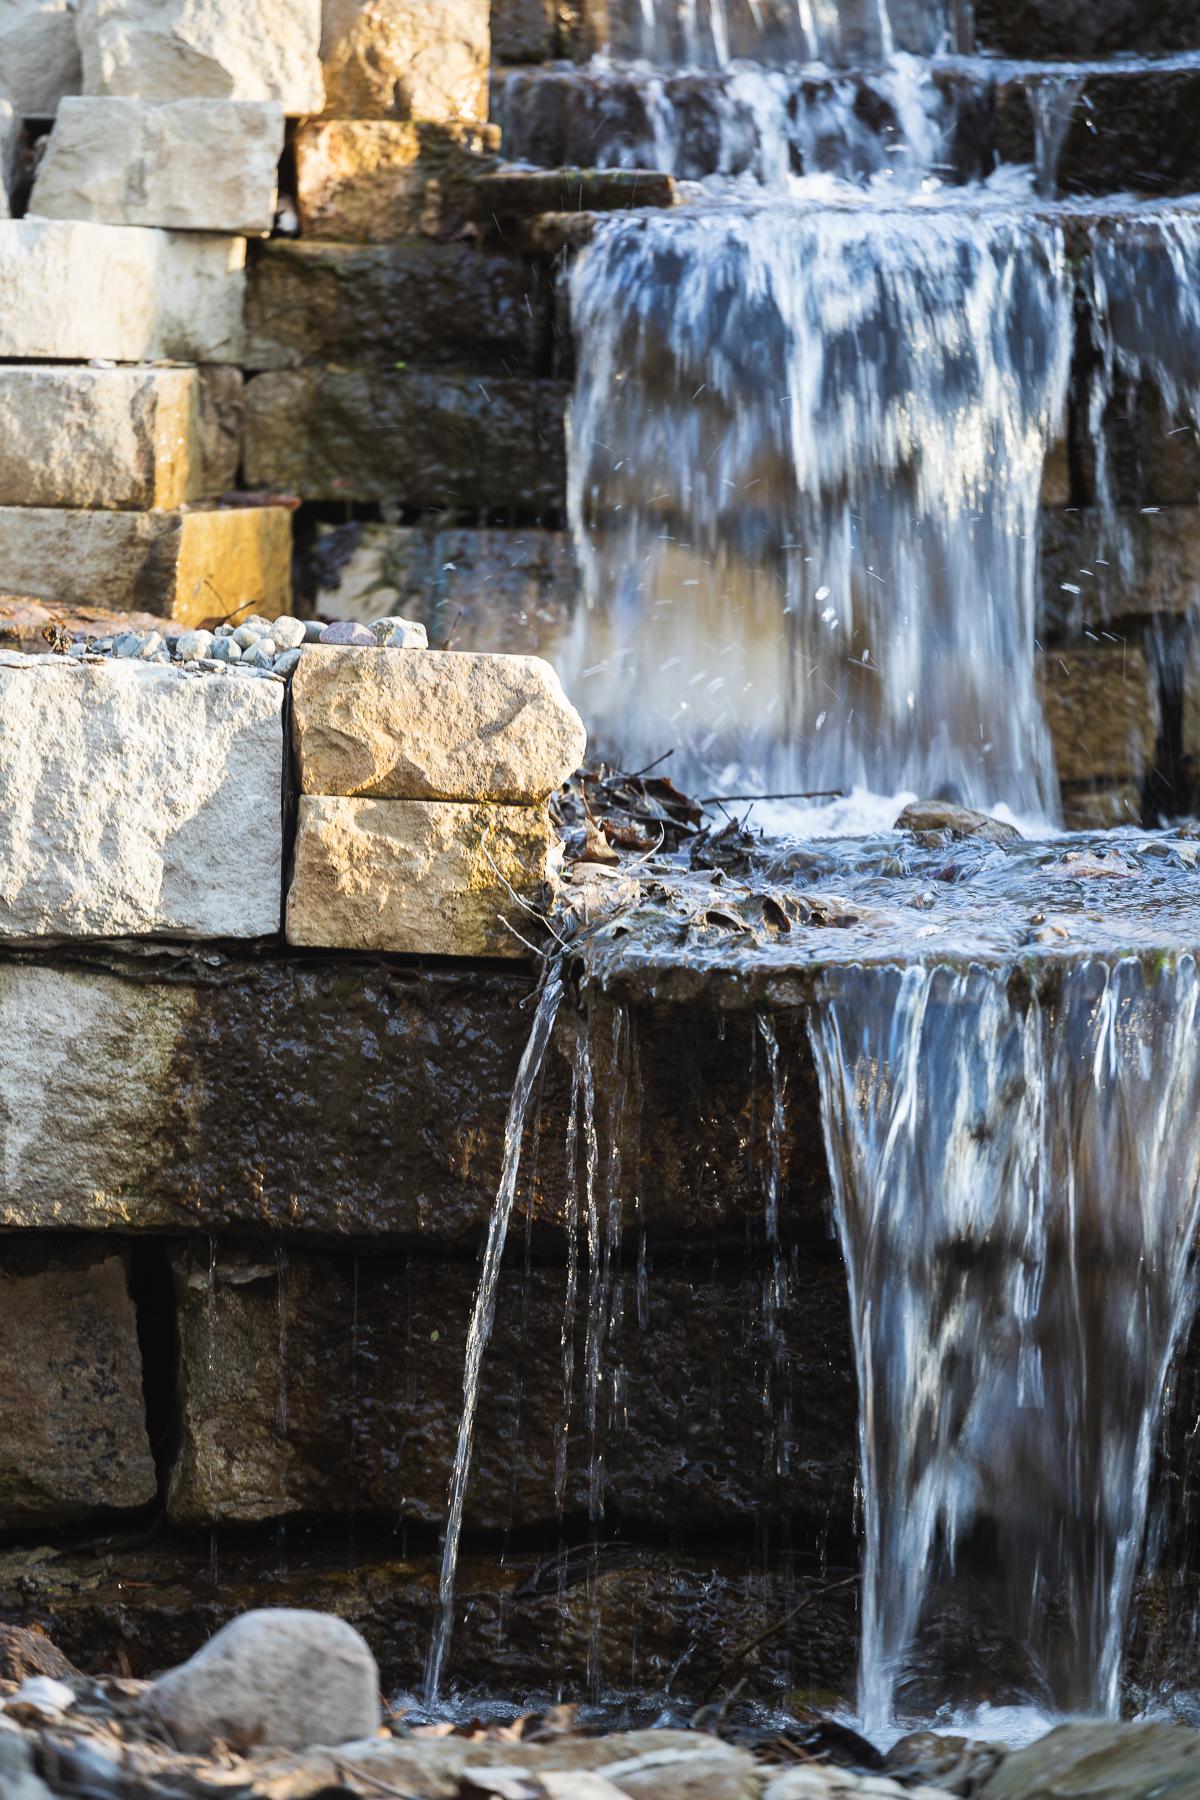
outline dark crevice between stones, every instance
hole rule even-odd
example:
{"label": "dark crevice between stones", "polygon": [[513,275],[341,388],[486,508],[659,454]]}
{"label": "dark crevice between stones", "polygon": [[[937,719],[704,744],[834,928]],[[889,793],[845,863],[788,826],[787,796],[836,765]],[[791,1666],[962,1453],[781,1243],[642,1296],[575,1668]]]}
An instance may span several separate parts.
{"label": "dark crevice between stones", "polygon": [[171,1259],[175,1244],[159,1238],[133,1239],[129,1253],[129,1288],[135,1309],[147,1433],[158,1481],[157,1516],[164,1517],[169,1480],[182,1440],[182,1416],[179,1392],[180,1345]]}

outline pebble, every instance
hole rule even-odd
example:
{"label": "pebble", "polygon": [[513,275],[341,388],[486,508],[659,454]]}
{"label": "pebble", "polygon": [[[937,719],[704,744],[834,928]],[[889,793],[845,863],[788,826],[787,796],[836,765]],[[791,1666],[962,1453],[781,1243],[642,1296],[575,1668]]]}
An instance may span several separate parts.
{"label": "pebble", "polygon": [[304,621],[306,641],[311,643],[319,642],[326,627],[325,622],[318,619]]}
{"label": "pebble", "polygon": [[242,653],[241,648],[234,637],[217,638],[211,646],[211,657],[216,661],[228,664],[236,663],[241,660]]}
{"label": "pebble", "polygon": [[214,641],[214,634],[203,628],[183,633],[176,642],[176,653],[183,661],[200,660],[208,657]]}
{"label": "pebble", "polygon": [[339,646],[376,647],[376,638],[370,628],[360,623],[348,621],[339,621],[324,628],[321,632],[318,640],[321,644]]}
{"label": "pebble", "polygon": [[288,648],[280,653],[276,658],[274,666],[275,673],[286,676],[294,670],[299,662],[301,653],[299,648]]}
{"label": "pebble", "polygon": [[274,621],[271,630],[271,635],[279,651],[296,649],[305,642],[307,637],[307,623],[292,616],[284,615]]}
{"label": "pebble", "polygon": [[131,631],[122,633],[117,636],[113,645],[113,653],[119,658],[134,658],[140,655],[142,647],[142,639],[140,634]]}
{"label": "pebble", "polygon": [[251,668],[262,669],[270,669],[273,665],[275,653],[275,645],[271,640],[259,638],[243,651],[242,664]]}
{"label": "pebble", "polygon": [[382,618],[372,621],[370,628],[379,647],[399,649],[428,649],[427,631],[423,624],[396,616]]}
{"label": "pebble", "polygon": [[159,652],[165,651],[164,638],[156,631],[151,631],[143,638],[139,653],[140,657],[147,660],[158,657]]}
{"label": "pebble", "polygon": [[253,645],[264,635],[256,622],[248,621],[237,627],[233,634],[233,641],[243,650],[249,649]]}

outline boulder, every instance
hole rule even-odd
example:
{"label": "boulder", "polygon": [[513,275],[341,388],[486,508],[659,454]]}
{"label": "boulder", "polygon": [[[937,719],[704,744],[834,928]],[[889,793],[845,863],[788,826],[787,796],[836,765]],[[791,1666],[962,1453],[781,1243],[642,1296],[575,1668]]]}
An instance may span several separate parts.
{"label": "boulder", "polygon": [[545,808],[399,800],[354,799],[304,795],[300,799],[293,877],[287,900],[286,931],[291,945],[460,957],[526,957],[541,935],[538,920],[525,909],[541,901],[561,851]]}
{"label": "boulder", "polygon": [[304,793],[403,800],[488,801],[527,806],[544,802],[582,763],[587,740],[582,720],[566,697],[554,669],[540,658],[429,651],[409,652],[338,650],[315,646],[305,650],[293,680],[293,734]]}
{"label": "boulder", "polygon": [[[0,1254],[0,1524],[6,1530],[33,1525],[46,1526],[83,1518],[99,1509],[139,1508],[155,1498],[156,1475],[146,1431],[136,1319],[123,1256],[75,1251],[57,1256],[32,1250],[24,1240],[7,1240]],[[20,1136],[10,1122],[9,1136]]]}
{"label": "boulder", "polygon": [[1039,659],[1037,673],[1041,702],[1054,749],[1059,778],[1063,783],[1143,777],[1151,769],[1160,725],[1159,696],[1147,658],[1139,647],[1120,644],[1047,649]]}
{"label": "boulder", "polygon": [[300,498],[400,502],[431,507],[462,506],[475,513],[505,506],[557,510],[565,504],[565,384],[544,380],[373,370],[307,369],[259,374],[247,384],[244,466],[248,484],[299,494]]}
{"label": "boulder", "polygon": [[219,1740],[243,1751],[268,1746],[283,1749],[339,1744],[372,1736],[381,1726],[378,1667],[364,1639],[347,1623],[331,1614],[268,1607],[244,1615],[224,1627],[188,1662],[160,1677],[142,1698],[143,1710],[166,1728],[174,1744],[184,1752],[208,1750]]}
{"label": "boulder", "polygon": [[0,0],[0,96],[10,97],[18,116],[53,117],[63,96],[79,93],[82,76],[79,47],[76,35],[73,0]]}
{"label": "boulder", "polygon": [[255,937],[278,929],[282,870],[283,687],[274,681],[190,677],[175,667],[122,659],[99,661],[5,655],[0,670],[0,937],[23,939],[171,934],[186,938]]}
{"label": "boulder", "polygon": [[248,272],[246,368],[262,370],[298,367],[309,362],[338,362],[352,343],[355,360],[366,363],[468,366],[480,375],[525,372],[532,376],[539,366],[550,322],[548,287],[536,270],[513,256],[486,254],[473,247],[413,240],[393,244],[361,245],[278,239],[264,246]]}
{"label": "boulder", "polygon": [[[204,1244],[175,1260],[180,1356],[180,1448],[170,1481],[168,1516],[183,1529],[248,1526],[302,1515],[442,1524],[461,1408],[464,1358],[478,1275],[476,1261],[381,1254],[359,1257],[293,1250],[285,1263],[226,1242],[212,1258]],[[603,1406],[595,1440],[604,1493],[623,1521],[646,1530],[711,1531],[775,1511],[817,1519],[832,1505],[848,1517],[857,1466],[853,1362],[844,1274],[835,1260],[800,1257],[781,1276],[778,1360],[765,1367],[764,1277],[752,1270],[716,1271],[703,1254],[649,1273],[637,1306],[614,1297],[598,1354],[602,1395],[621,1389],[620,1413]],[[556,1518],[558,1458],[563,1455],[561,1505],[567,1517],[586,1517],[593,1469],[584,1349],[589,1275],[585,1249],[572,1317],[564,1256],[504,1270],[499,1286],[493,1334],[483,1363],[474,1456],[464,1512],[469,1530],[500,1531],[515,1517],[527,1528]],[[577,1346],[571,1389],[564,1399],[563,1329]]]}
{"label": "boulder", "polygon": [[[205,495],[208,474],[201,428],[201,385],[198,372],[190,369],[112,368],[26,364],[0,366],[0,507],[131,509],[172,508]],[[11,564],[3,572],[10,585],[18,576]]]}
{"label": "boulder", "polygon": [[204,233],[175,233],[86,222],[26,218],[0,222],[0,360],[238,363],[242,352],[245,245],[243,239]]}
{"label": "boulder", "polygon": [[895,829],[912,833],[921,841],[936,845],[959,839],[974,837],[993,843],[1004,843],[1019,840],[1021,834],[1016,827],[982,812],[944,802],[929,801],[910,803],[895,820]]}
{"label": "boulder", "polygon": [[300,127],[295,139],[297,198],[305,238],[360,242],[390,242],[414,235],[445,236],[468,217],[472,182],[495,165],[500,145],[499,129],[487,125],[344,119],[308,122]]}
{"label": "boulder", "polygon": [[82,57],[84,94],[112,94],[147,100],[226,99],[242,101],[276,101],[289,116],[320,112],[325,100],[320,64],[321,0],[80,0],[77,25]]}
{"label": "boulder", "polygon": [[253,236],[269,234],[274,220],[278,163],[284,144],[284,117],[278,103],[198,99],[158,102],[105,96],[67,99],[61,104],[29,201],[29,213],[53,218]]}
{"label": "boulder", "polygon": [[321,48],[328,115],[337,117],[448,120],[484,120],[488,111],[488,74],[490,59],[489,0],[384,0],[325,0]]}
{"label": "boulder", "polygon": [[1078,1800],[1142,1800],[1149,1795],[1183,1798],[1200,1790],[1200,1733],[1185,1726],[1163,1722],[1087,1723],[1060,1726],[1039,1740],[1008,1756],[979,1792],[981,1800],[1058,1800],[1067,1794]]}
{"label": "boulder", "polygon": [[38,1625],[28,1628],[11,1625],[0,1625],[0,1682],[21,1683],[30,1677],[43,1676],[58,1680],[70,1680],[80,1673]]}
{"label": "boulder", "polygon": [[21,595],[68,604],[96,605],[118,611],[146,611],[191,626],[252,611],[271,617],[291,611],[291,513],[284,507],[202,507],[158,512],[106,511],[0,506],[0,565],[7,585]]}

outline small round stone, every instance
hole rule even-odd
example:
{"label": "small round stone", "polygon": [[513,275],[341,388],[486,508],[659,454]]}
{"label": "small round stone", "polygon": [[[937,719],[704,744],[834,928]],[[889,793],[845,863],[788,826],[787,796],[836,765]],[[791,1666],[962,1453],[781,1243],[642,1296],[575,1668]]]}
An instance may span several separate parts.
{"label": "small round stone", "polygon": [[114,654],[121,658],[137,658],[141,653],[144,639],[140,633],[130,631],[119,634],[115,639],[113,647]]}
{"label": "small round stone", "polygon": [[295,669],[299,662],[301,652],[299,647],[292,647],[284,650],[277,655],[274,662],[274,672],[281,675],[288,675]]}
{"label": "small round stone", "polygon": [[107,654],[113,652],[115,640],[112,635],[98,637],[91,641],[90,648],[98,654]]}
{"label": "small round stone", "polygon": [[326,627],[322,632],[318,641],[324,645],[362,647],[377,647],[375,636],[369,627],[358,622],[338,621]]}
{"label": "small round stone", "polygon": [[285,615],[278,618],[272,624],[271,635],[278,649],[283,650],[297,648],[306,641],[307,633],[306,623],[292,616]]}
{"label": "small round stone", "polygon": [[241,648],[233,637],[215,638],[211,648],[210,655],[215,660],[221,663],[232,664],[240,661],[242,654]]}
{"label": "small round stone", "polygon": [[224,639],[232,636],[234,631],[234,627],[226,622],[223,622],[215,627],[213,634],[215,638]]}
{"label": "small round stone", "polygon": [[234,642],[244,650],[248,649],[264,635],[263,629],[257,621],[247,621],[240,625],[233,633]]}
{"label": "small round stone", "polygon": [[177,640],[175,646],[176,654],[184,661],[199,660],[209,656],[214,641],[214,634],[204,629],[198,629],[183,633]]}
{"label": "small round stone", "polygon": [[149,660],[156,657],[165,647],[163,637],[156,631],[152,630],[144,637],[139,655],[142,659]]}
{"label": "small round stone", "polygon": [[243,652],[242,665],[258,669],[270,669],[273,663],[276,646],[268,639],[259,639]]}
{"label": "small round stone", "polygon": [[426,628],[421,623],[394,616],[372,621],[370,628],[374,635],[376,643],[381,647],[397,649],[428,649],[428,638]]}
{"label": "small round stone", "polygon": [[319,642],[326,627],[324,622],[319,619],[304,620],[305,641],[311,643]]}

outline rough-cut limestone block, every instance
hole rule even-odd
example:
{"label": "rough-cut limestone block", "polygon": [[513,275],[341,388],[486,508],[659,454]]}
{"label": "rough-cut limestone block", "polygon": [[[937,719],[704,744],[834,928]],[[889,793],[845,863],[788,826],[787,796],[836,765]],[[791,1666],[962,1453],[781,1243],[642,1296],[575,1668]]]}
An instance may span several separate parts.
{"label": "rough-cut limestone block", "polygon": [[1152,8],[1136,0],[974,0],[975,40],[980,49],[1012,57],[1081,60],[1114,54],[1200,49],[1200,33],[1194,0],[1162,0]]}
{"label": "rough-cut limestone block", "polygon": [[500,143],[499,130],[490,126],[350,119],[308,122],[300,128],[295,139],[297,196],[301,222],[305,237],[341,241],[386,242],[417,234],[439,236],[467,218],[472,181],[495,166]]}
{"label": "rough-cut limestone block", "polygon": [[350,799],[303,795],[300,801],[293,877],[287,901],[286,934],[293,945],[450,956],[529,956],[526,940],[537,941],[538,925],[513,894],[532,904],[541,900],[559,855],[558,842],[545,808],[396,800]]}
{"label": "rough-cut limestone block", "polygon": [[204,473],[202,491],[205,497],[216,497],[235,487],[240,462],[244,413],[244,379],[241,369],[226,365],[212,364],[197,369],[200,388],[200,429],[201,453]]}
{"label": "rough-cut limestone block", "polygon": [[330,116],[471,120],[487,119],[490,0],[363,0],[325,0],[321,48],[326,90],[326,111]]}
{"label": "rough-cut limestone block", "polygon": [[24,218],[0,222],[0,358],[67,361],[108,360],[123,362],[240,363],[243,339],[245,241],[239,238],[202,233],[173,233],[84,222]]}
{"label": "rough-cut limestone block", "polygon": [[1040,630],[1073,637],[1087,627],[1105,629],[1119,621],[1163,615],[1188,616],[1200,602],[1200,509],[1180,504],[1145,513],[1130,508],[1115,510],[1112,530],[1099,510],[1042,511],[1041,520],[1042,597]]}
{"label": "rough-cut limestone block", "polygon": [[274,932],[279,924],[282,858],[281,792],[283,775],[282,683],[247,678],[186,676],[179,668],[119,658],[90,663],[59,657],[5,656],[0,664],[0,936],[25,939],[167,934],[192,938],[254,937]]}
{"label": "rough-cut limestone block", "polygon": [[[181,1443],[170,1486],[169,1516],[188,1530],[222,1523],[251,1525],[295,1513],[369,1515],[441,1524],[462,1399],[463,1357],[478,1272],[472,1262],[373,1255],[359,1261],[356,1310],[354,1257],[298,1252],[281,1273],[274,1259],[225,1245],[210,1265],[207,1246],[174,1264],[180,1347]],[[650,1276],[641,1313],[617,1309],[602,1354],[605,1392],[612,1372],[621,1368],[624,1400],[619,1424],[605,1407],[600,1427],[608,1492],[625,1518],[656,1525],[713,1524],[769,1506],[820,1515],[831,1493],[850,1496],[856,1467],[852,1359],[844,1274],[836,1261],[801,1257],[787,1266],[785,1303],[777,1308],[783,1346],[776,1417],[762,1403],[763,1286],[754,1276],[659,1268]],[[511,1517],[530,1524],[555,1517],[555,1454],[567,1424],[565,1511],[587,1512],[589,1452],[582,1353],[568,1402],[563,1399],[562,1338],[567,1281],[565,1257],[505,1271],[498,1289],[494,1332],[485,1357],[467,1516],[472,1529],[501,1529]],[[681,1454],[679,1419],[686,1418],[686,1451]],[[775,1427],[786,1441],[772,1454]]]}
{"label": "rough-cut limestone block", "polygon": [[63,96],[80,92],[81,67],[72,0],[0,0],[0,96],[9,96],[18,115],[33,117],[53,116]]}
{"label": "rough-cut limestone block", "polygon": [[130,512],[0,507],[0,565],[6,587],[15,593],[57,602],[150,612],[189,625],[251,611],[273,618],[291,609],[291,514],[285,507],[198,508],[165,512]]}
{"label": "rough-cut limestone block", "polygon": [[[234,1234],[253,1229],[288,1239],[476,1251],[490,1215],[500,1175],[506,1114],[529,1031],[530,971],[519,963],[417,965],[368,956],[213,953],[212,945],[176,946],[150,956],[91,946],[0,955],[0,1044],[21,1045],[20,1056],[0,1057],[0,1116],[22,1126],[3,1135],[0,1228]],[[745,1151],[746,1141],[764,1141],[770,1124],[771,1084],[763,1081],[755,1013],[717,1017],[702,1004],[663,1009],[649,999],[627,1013],[642,1065],[637,1187],[649,1241],[730,1245],[738,1257],[763,1218],[762,1169]],[[780,1185],[780,1229],[785,1242],[827,1243],[828,1186],[816,1088],[803,1012],[783,1012],[776,1022],[793,1105]],[[574,1024],[568,1015],[545,1066],[536,1153],[527,1155],[513,1232],[531,1228],[557,1266],[564,1266],[565,1147]],[[597,1003],[592,1027],[600,1120],[611,1117],[614,1058],[605,1013]],[[65,1081],[72,1129],[62,1130]]]}
{"label": "rough-cut limestone block", "polygon": [[30,196],[29,213],[46,217],[244,235],[266,235],[272,228],[276,203],[278,162],[284,145],[284,117],[278,103],[188,99],[164,103],[100,96],[63,100]]}
{"label": "rough-cut limestone block", "polygon": [[428,506],[462,505],[476,512],[503,506],[555,508],[562,504],[565,482],[564,413],[567,389],[553,381],[368,370],[306,369],[262,374],[247,383],[244,465],[249,485],[285,490],[306,499],[397,501]]}
{"label": "rough-cut limestone block", "polygon": [[440,531],[353,521],[345,525],[327,525],[319,530],[312,562],[316,583],[316,610],[323,615],[368,621],[393,612],[425,624],[431,644],[444,645],[449,636],[455,649],[545,656],[553,662],[568,627],[577,594],[577,573],[571,540],[566,533],[534,529],[463,529]]}
{"label": "rough-cut limestone block", "polygon": [[149,508],[173,507],[204,496],[205,467],[201,430],[200,383],[196,371],[183,369],[109,368],[30,364],[0,367],[0,506],[32,507]]}
{"label": "rough-cut limestone block", "polygon": [[145,1712],[165,1726],[171,1742],[183,1751],[207,1752],[217,1743],[301,1749],[313,1744],[335,1745],[372,1737],[381,1726],[378,1667],[364,1639],[349,1624],[329,1613],[287,1608],[255,1609],[230,1622],[184,1664],[159,1677],[141,1700]]}
{"label": "rough-cut limestone block", "polygon": [[346,345],[354,346],[354,361],[394,366],[399,361],[426,367],[449,363],[481,374],[535,372],[548,337],[550,288],[535,267],[512,256],[486,254],[472,247],[415,240],[385,245],[334,244],[280,239],[264,246],[248,271],[246,368],[264,371],[346,359]]}
{"label": "rough-cut limestone block", "polygon": [[149,100],[214,99],[277,101],[290,116],[319,112],[324,104],[324,87],[319,59],[321,0],[79,0],[78,31],[83,63],[83,91],[87,94],[112,94]]}
{"label": "rough-cut limestone block", "polygon": [[518,64],[542,62],[555,56],[557,45],[557,0],[492,0],[491,25],[493,62]]}
{"label": "rough-cut limestone block", "polygon": [[306,793],[378,799],[492,801],[525,806],[544,802],[582,763],[587,733],[551,665],[537,658],[449,652],[338,649],[313,646],[303,652],[293,679],[293,730],[302,790]]}
{"label": "rough-cut limestone block", "polygon": [[1123,645],[1052,648],[1040,657],[1037,674],[1042,704],[1052,741],[1060,780],[1064,783],[1142,778],[1151,768],[1160,725],[1160,702],[1149,663],[1140,647]]}
{"label": "rough-cut limestone block", "polygon": [[[84,1517],[97,1509],[139,1507],[154,1499],[156,1476],[146,1430],[136,1321],[122,1256],[78,1251],[55,1255],[29,1249],[26,1241],[8,1239],[0,1250],[0,1524],[5,1528],[53,1525]],[[20,1143],[24,1121],[8,1118],[4,1134]]]}

